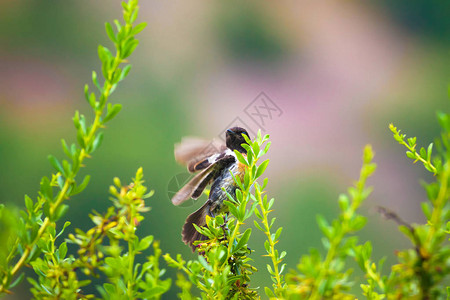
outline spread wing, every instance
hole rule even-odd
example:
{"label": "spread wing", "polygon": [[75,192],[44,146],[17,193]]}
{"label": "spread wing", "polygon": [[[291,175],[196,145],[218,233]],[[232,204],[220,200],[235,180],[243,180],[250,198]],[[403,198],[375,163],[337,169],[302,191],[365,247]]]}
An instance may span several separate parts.
{"label": "spread wing", "polygon": [[225,155],[225,151],[223,156],[197,174],[184,186],[173,196],[172,201],[173,205],[179,205],[191,198],[196,199],[200,197],[207,185],[216,179],[222,169],[228,165],[236,161],[234,155]]}
{"label": "spread wing", "polygon": [[193,137],[186,137],[182,139],[181,143],[176,144],[174,153],[176,161],[182,164],[187,165],[188,169],[191,173],[205,169],[217,160],[217,157],[213,157],[223,152],[227,149],[227,148],[223,142],[215,140],[211,141]]}

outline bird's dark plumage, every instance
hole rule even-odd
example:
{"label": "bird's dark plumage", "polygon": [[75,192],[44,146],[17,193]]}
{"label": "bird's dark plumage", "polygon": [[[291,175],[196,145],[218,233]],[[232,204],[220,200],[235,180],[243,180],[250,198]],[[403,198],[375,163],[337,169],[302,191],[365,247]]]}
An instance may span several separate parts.
{"label": "bird's dark plumage", "polygon": [[[241,146],[246,142],[243,134],[250,137],[245,129],[238,127],[234,127],[226,130],[226,145],[215,142],[207,143],[203,140],[192,138],[182,140],[182,143],[175,146],[175,157],[177,161],[187,165],[189,172],[200,172],[176,193],[172,199],[173,205],[179,205],[191,198],[196,199],[200,197],[207,185],[212,184],[208,199],[203,206],[193,213],[188,216],[182,230],[182,241],[189,245],[195,250],[194,242],[198,240],[205,240],[204,236],[197,232],[193,224],[195,224],[200,227],[206,225],[205,221],[206,215],[213,217],[224,209],[223,205],[223,201],[227,199],[226,191],[235,196],[236,185],[230,173],[231,172],[236,176],[242,177],[244,173],[245,168],[235,157],[234,149],[246,155],[246,150]],[[224,188],[226,192],[221,189]]]}

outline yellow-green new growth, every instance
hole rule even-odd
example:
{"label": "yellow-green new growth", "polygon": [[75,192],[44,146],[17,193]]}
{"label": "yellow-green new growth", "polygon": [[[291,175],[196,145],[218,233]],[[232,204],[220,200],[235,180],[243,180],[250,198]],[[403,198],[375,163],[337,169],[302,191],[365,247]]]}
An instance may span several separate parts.
{"label": "yellow-green new growth", "polygon": [[[96,71],[92,72],[92,80],[99,92],[98,101],[95,93],[89,94],[89,87],[85,85],[85,93],[86,99],[93,109],[95,116],[92,124],[87,124],[84,116],[77,111],[73,119],[77,134],[78,148],[74,143],[69,147],[66,142],[62,139],[62,147],[69,160],[58,161],[54,156],[50,155],[49,160],[56,171],[51,177],[51,182],[46,176],[41,179],[41,189],[36,203],[29,197],[25,196],[25,202],[29,217],[24,221],[32,234],[18,233],[25,237],[18,237],[8,256],[7,264],[18,254],[19,243],[22,250],[20,257],[14,265],[0,273],[0,294],[7,292],[13,278],[25,264],[30,263],[40,250],[37,244],[45,234],[68,210],[68,206],[63,202],[84,189],[89,181],[89,176],[85,177],[81,184],[76,184],[76,178],[85,159],[90,157],[90,154],[98,148],[103,138],[102,132],[98,133],[105,123],[113,118],[121,110],[121,105],[117,104],[113,106],[108,102],[109,97],[116,88],[118,83],[126,77],[130,69],[130,64],[123,69],[118,68],[134,50],[139,42],[133,37],[146,26],[142,23],[135,27],[133,26],[138,14],[138,0],[132,0],[122,3],[125,24],[122,26],[116,19],[117,34],[107,25],[107,33],[116,46],[116,53],[115,58],[106,47],[99,46],[99,57],[102,62],[102,72],[104,76],[104,82],[103,87],[99,84]],[[39,219],[43,211],[44,220],[38,223],[35,219]],[[59,188],[57,195],[53,196],[54,187]]]}
{"label": "yellow-green new growth", "polygon": [[401,130],[398,130],[392,123],[389,124],[389,128],[392,132],[395,140],[399,142],[399,144],[403,145],[407,148],[406,155],[410,158],[414,160],[414,163],[421,161],[426,169],[436,175],[438,171],[436,167],[432,164],[431,159],[432,151],[433,147],[433,143],[429,144],[429,145],[426,151],[423,147],[420,149],[420,153],[416,151],[416,137],[407,138],[407,142],[405,141],[406,137],[406,134],[401,134]]}

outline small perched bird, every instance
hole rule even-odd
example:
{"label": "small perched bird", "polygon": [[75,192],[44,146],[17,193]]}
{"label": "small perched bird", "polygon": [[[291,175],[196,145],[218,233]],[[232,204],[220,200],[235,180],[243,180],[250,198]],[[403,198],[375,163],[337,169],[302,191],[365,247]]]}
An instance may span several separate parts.
{"label": "small perched bird", "polygon": [[207,185],[212,184],[208,199],[203,206],[193,213],[188,216],[182,230],[182,239],[184,243],[190,246],[194,252],[196,247],[192,244],[198,240],[203,240],[206,238],[197,231],[193,225],[202,226],[206,225],[206,215],[213,217],[225,210],[223,203],[227,198],[226,191],[234,197],[237,186],[233,178],[230,173],[243,179],[245,169],[244,165],[237,160],[234,149],[246,156],[246,151],[241,145],[247,143],[243,135],[249,136],[248,132],[244,129],[239,127],[234,127],[226,130],[226,145],[215,142],[208,142],[194,138],[184,138],[180,144],[175,145],[175,159],[179,162],[186,165],[190,173],[199,172],[173,196],[172,201],[173,205],[179,205],[190,199],[196,199],[200,197]]}

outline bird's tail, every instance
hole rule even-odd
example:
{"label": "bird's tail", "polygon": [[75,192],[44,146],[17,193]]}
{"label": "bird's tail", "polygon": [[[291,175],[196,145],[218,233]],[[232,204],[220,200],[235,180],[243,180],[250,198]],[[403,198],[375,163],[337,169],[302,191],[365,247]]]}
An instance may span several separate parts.
{"label": "bird's tail", "polygon": [[210,204],[208,200],[204,205],[196,211],[188,216],[182,230],[182,238],[183,242],[191,247],[194,252],[196,247],[192,244],[198,240],[204,240],[207,238],[198,232],[193,225],[194,224],[200,227],[206,225],[206,216],[209,212],[209,208]]}

